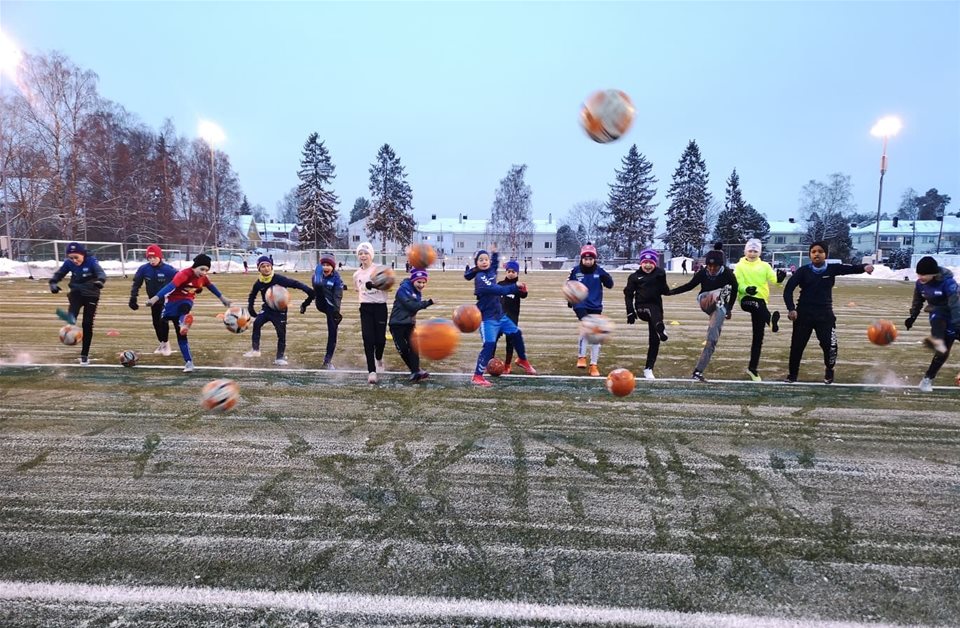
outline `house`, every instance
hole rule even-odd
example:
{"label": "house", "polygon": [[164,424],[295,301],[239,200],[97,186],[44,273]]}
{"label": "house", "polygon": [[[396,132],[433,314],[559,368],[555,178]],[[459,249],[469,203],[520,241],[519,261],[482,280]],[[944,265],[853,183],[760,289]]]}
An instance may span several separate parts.
{"label": "house", "polygon": [[[949,215],[942,220],[920,220],[914,221],[902,219],[890,220],[881,220],[879,224],[879,247],[883,258],[902,248],[912,248],[914,254],[932,254],[937,252],[960,251],[960,218]],[[878,233],[876,222],[862,227],[851,228],[850,233],[853,247],[863,255],[872,255],[875,247]]]}
{"label": "house", "polygon": [[237,227],[243,239],[241,245],[247,249],[262,248],[285,249],[299,249],[299,241],[300,227],[295,223],[282,223],[271,221],[254,221],[253,215],[239,215],[237,222]]}

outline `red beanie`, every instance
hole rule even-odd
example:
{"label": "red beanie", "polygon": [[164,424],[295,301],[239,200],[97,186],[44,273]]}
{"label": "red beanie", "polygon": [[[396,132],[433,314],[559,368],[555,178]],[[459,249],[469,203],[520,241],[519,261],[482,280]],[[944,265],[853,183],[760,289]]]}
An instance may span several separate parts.
{"label": "red beanie", "polygon": [[146,252],[146,256],[149,257],[154,256],[163,259],[162,249],[156,244],[152,244],[147,247]]}

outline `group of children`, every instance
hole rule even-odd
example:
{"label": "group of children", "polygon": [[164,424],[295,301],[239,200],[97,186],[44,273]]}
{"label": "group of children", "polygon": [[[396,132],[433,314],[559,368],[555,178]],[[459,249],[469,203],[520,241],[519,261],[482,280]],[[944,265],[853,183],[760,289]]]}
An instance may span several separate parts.
{"label": "group of children", "polygon": [[[709,318],[705,342],[691,377],[706,382],[705,372],[719,340],[724,321],[731,319],[736,301],[751,317],[752,338],[747,373],[753,381],[761,381],[758,368],[766,327],[778,332],[780,313],[769,309],[769,285],[783,282],[787,274],[760,260],[762,242],[751,238],[734,270],[729,269],[720,247],[708,252],[703,266],[685,283],[670,290],[656,250],[643,250],[639,257],[639,268],[628,277],[624,290],[627,325],[647,322],[649,341],[643,376],[655,380],[654,370],[661,342],[667,341],[662,297],[677,295],[698,288],[698,305]],[[361,329],[369,383],[376,384],[381,373],[388,326],[398,353],[410,371],[410,380],[417,383],[428,377],[410,343],[418,312],[435,304],[422,296],[429,278],[428,270],[414,268],[399,286],[388,318],[386,291],[373,284],[373,246],[365,241],[356,250],[360,266],[352,278],[358,294]],[[826,264],[827,247],[819,242],[809,246],[810,263],[797,269],[786,282],[783,298],[793,325],[786,382],[796,382],[802,355],[811,335],[815,333],[823,353],[825,384],[834,382],[838,346],[832,296],[836,276],[874,272],[870,264]],[[188,339],[194,299],[206,288],[228,307],[231,303],[210,280],[211,258],[204,253],[196,256],[191,267],[178,271],[164,262],[161,247],[152,244],[146,251],[147,263],[138,268],[132,283],[129,307],[137,311],[139,289],[145,286],[158,345],[155,353],[170,356],[169,325],[172,321],[186,372],[194,370]],[[528,360],[519,321],[520,300],[527,297],[526,285],[518,281],[519,265],[514,261],[506,262],[506,278],[497,282],[499,259],[495,246],[475,253],[474,266],[465,268],[464,279],[472,281],[482,320],[480,330],[482,345],[471,382],[481,387],[492,386],[484,375],[500,336],[506,336],[507,351],[504,372],[510,374],[516,352],[516,365],[529,375],[538,373]],[[323,365],[332,370],[344,287],[333,254],[322,255],[309,286],[273,271],[273,259],[262,255],[257,261],[258,276],[248,296],[248,309],[253,319],[252,349],[243,356],[259,357],[262,327],[269,321],[275,328],[278,340],[275,364],[285,365],[286,309],[272,307],[265,295],[272,286],[301,290],[306,296],[299,309],[303,315],[311,303],[326,317],[328,333]],[[928,313],[932,333],[924,342],[935,354],[920,384],[921,391],[932,391],[932,381],[947,359],[960,329],[960,290],[950,271],[939,266],[933,257],[923,257],[917,265],[917,280],[906,328],[910,330],[922,310]],[[65,261],[49,281],[52,294],[60,291],[59,282],[70,273],[69,314],[83,326],[80,363],[88,366],[94,319],[106,276],[96,259],[78,242],[68,244]],[[586,297],[571,306],[578,319],[603,312],[603,290],[615,287],[612,276],[597,263],[597,250],[589,244],[581,248],[579,262],[570,272],[569,279],[586,285]],[[576,365],[599,377],[600,347],[581,332]],[[255,310],[258,295],[262,303],[259,313]],[[796,303],[793,291],[801,290]]]}

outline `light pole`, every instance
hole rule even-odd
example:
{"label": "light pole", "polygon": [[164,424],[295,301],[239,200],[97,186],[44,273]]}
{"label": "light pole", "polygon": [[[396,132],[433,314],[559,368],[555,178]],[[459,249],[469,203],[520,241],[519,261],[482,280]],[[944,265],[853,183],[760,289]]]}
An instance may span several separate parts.
{"label": "light pole", "polygon": [[198,124],[198,134],[208,145],[210,152],[211,174],[211,203],[213,214],[214,245],[219,262],[219,219],[217,203],[215,167],[215,145],[223,142],[226,138],[224,131],[214,122],[207,120],[200,120]]}
{"label": "light pole", "polygon": [[[4,75],[17,82],[17,70],[23,58],[23,53],[14,41],[0,30],[0,84]],[[5,214],[8,256],[12,259],[16,258],[13,252],[14,248],[10,204],[0,201],[0,210]],[[4,180],[3,172],[0,172],[0,183]]]}
{"label": "light pole", "polygon": [[881,263],[881,254],[879,242],[879,228],[882,199],[883,180],[887,167],[887,157],[886,153],[888,138],[896,134],[902,127],[901,121],[896,116],[887,116],[879,120],[871,129],[871,134],[876,137],[881,137],[883,141],[883,146],[880,169],[880,174],[877,215],[876,219],[874,263]]}

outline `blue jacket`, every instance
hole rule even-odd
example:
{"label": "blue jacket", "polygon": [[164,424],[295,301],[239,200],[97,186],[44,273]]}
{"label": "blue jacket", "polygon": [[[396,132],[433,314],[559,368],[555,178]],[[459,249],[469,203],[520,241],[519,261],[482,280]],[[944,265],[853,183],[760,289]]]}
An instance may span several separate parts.
{"label": "blue jacket", "polygon": [[314,298],[314,291],[303,283],[279,274],[274,273],[271,282],[266,283],[258,279],[254,284],[248,297],[248,311],[252,317],[256,315],[255,304],[256,297],[258,293],[263,301],[263,310],[277,311],[268,305],[265,299],[265,291],[274,285],[278,285],[288,288],[296,288],[306,293],[309,299]]}
{"label": "blue jacket", "polygon": [[[342,297],[345,285],[339,274],[336,270],[332,271],[329,277],[323,276],[322,265],[318,264],[313,275],[312,282],[316,300],[316,308],[321,312],[328,313],[339,312],[341,307]],[[309,306],[309,299],[307,303]]]}
{"label": "blue jacket", "polygon": [[588,295],[583,301],[573,306],[574,310],[587,310],[602,311],[603,306],[602,301],[603,294],[602,291],[604,287],[608,289],[613,288],[614,284],[612,276],[599,265],[595,265],[592,273],[585,273],[578,263],[571,271],[568,279],[578,281],[588,287]]}
{"label": "blue jacket", "polygon": [[480,310],[484,321],[491,320],[500,320],[504,315],[500,296],[519,293],[517,284],[503,285],[497,285],[497,274],[499,262],[498,253],[491,253],[491,263],[489,268],[485,271],[475,268],[470,271],[475,272],[474,279],[474,293],[477,298],[477,306]]}
{"label": "blue jacket", "polygon": [[422,293],[415,288],[412,281],[408,278],[403,280],[397,290],[392,310],[389,319],[389,325],[414,325],[417,312],[428,307],[433,304],[432,299],[423,300]]}
{"label": "blue jacket", "polygon": [[177,271],[174,267],[165,263],[160,263],[155,267],[146,262],[139,267],[133,279],[131,291],[131,298],[136,299],[142,284],[146,282],[146,292],[148,297],[152,297],[158,293],[160,289],[172,280]]}
{"label": "blue jacket", "polygon": [[69,283],[70,291],[86,297],[99,298],[100,292],[107,278],[105,273],[94,256],[87,254],[80,266],[67,259],[53,275],[50,280],[50,285],[57,284],[70,272],[71,276]]}
{"label": "blue jacket", "polygon": [[919,314],[925,300],[929,304],[928,309],[931,319],[937,314],[944,316],[951,322],[955,324],[960,324],[960,295],[958,295],[958,285],[950,270],[940,267],[939,272],[930,282],[924,284],[917,280],[910,312],[910,317],[915,319]]}

